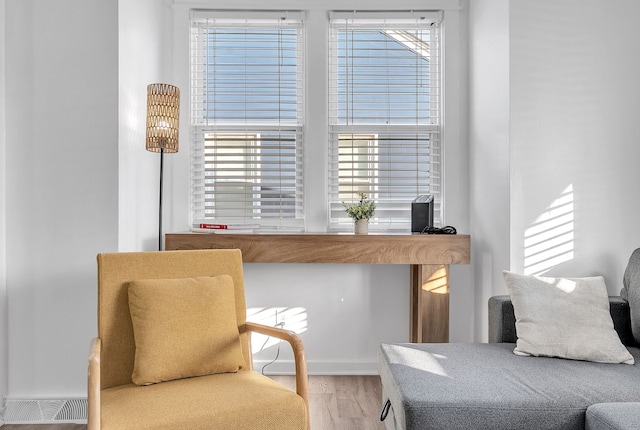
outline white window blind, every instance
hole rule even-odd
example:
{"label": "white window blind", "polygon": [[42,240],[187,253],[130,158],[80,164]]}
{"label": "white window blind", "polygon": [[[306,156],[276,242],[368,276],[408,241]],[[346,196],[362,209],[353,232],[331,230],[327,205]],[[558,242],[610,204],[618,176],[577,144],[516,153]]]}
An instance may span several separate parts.
{"label": "white window blind", "polygon": [[304,227],[303,210],[303,130],[304,94],[303,87],[304,65],[304,45],[303,16],[301,12],[264,12],[196,11],[192,14],[191,33],[191,125],[192,218],[194,223],[207,222],[251,223],[286,229],[300,229]]}
{"label": "white window blind", "polygon": [[441,216],[440,135],[441,108],[440,97],[441,80],[439,56],[439,31],[440,15],[435,12],[333,12],[330,16],[331,36],[329,58],[329,198],[330,226],[331,230],[352,229],[352,221],[346,216],[342,202],[354,202],[359,199],[358,193],[365,193],[377,203],[376,216],[370,222],[370,229],[383,231],[409,228],[411,219],[410,202],[421,194],[434,194],[434,218],[439,225]]}

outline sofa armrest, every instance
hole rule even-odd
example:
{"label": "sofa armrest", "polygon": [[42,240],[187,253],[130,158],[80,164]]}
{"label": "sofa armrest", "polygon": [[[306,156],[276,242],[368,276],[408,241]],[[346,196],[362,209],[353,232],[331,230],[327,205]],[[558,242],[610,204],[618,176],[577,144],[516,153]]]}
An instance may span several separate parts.
{"label": "sofa armrest", "polygon": [[610,306],[610,310],[614,325],[614,327],[618,334],[623,344],[627,346],[638,346],[633,336],[631,329],[631,323],[629,303],[625,300],[618,296],[609,296]]}
{"label": "sofa armrest", "polygon": [[[515,324],[515,317],[513,307],[510,296],[506,295],[492,296],[488,301],[489,323],[489,343],[515,343],[517,339]],[[610,311],[615,328],[623,344],[627,346],[637,346],[631,331],[630,312],[628,302],[618,296],[609,296],[610,307]]]}
{"label": "sofa armrest", "polygon": [[515,343],[517,339],[515,325],[515,317],[512,303],[509,294],[490,297],[488,304],[489,330],[489,343]]}

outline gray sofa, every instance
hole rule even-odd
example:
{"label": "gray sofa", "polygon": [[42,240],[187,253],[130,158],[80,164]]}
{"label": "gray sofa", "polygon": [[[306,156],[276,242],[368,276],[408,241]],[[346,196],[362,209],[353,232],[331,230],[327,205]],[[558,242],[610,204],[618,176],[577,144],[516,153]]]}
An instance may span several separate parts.
{"label": "gray sofa", "polygon": [[516,340],[515,319],[509,296],[496,296],[489,300],[489,343],[461,344],[381,344],[378,365],[383,387],[383,416],[387,430],[404,429],[408,430],[427,429],[455,430],[484,429],[549,429],[566,430],[577,429],[600,430],[640,429],[640,348],[635,342],[631,329],[629,304],[620,297],[610,297],[610,309],[615,328],[621,340],[635,359],[636,365],[598,363],[557,358],[516,356],[513,352]]}

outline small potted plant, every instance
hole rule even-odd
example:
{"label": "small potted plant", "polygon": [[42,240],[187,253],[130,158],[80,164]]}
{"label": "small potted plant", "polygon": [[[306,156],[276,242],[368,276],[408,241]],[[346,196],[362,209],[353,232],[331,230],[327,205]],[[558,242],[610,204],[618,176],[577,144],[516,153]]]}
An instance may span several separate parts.
{"label": "small potted plant", "polygon": [[342,203],[348,216],[354,220],[355,224],[355,234],[368,234],[368,221],[375,215],[376,203],[367,199],[367,195],[364,193],[358,193],[360,200],[356,203],[349,204],[343,201]]}

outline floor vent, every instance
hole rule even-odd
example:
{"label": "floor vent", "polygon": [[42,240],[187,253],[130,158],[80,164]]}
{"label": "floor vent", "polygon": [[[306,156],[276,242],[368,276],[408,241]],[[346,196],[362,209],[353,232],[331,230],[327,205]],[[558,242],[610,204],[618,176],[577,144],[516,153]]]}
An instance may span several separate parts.
{"label": "floor vent", "polygon": [[58,423],[86,423],[87,415],[87,399],[61,399],[33,400],[18,400],[6,399],[6,406],[2,420],[6,424]]}

